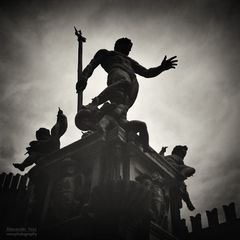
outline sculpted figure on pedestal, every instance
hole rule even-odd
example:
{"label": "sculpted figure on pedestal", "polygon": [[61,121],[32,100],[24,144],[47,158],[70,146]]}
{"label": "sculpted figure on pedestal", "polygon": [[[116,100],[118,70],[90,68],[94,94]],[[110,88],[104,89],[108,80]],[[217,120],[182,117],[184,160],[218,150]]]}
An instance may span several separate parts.
{"label": "sculpted figure on pedestal", "polygon": [[137,80],[136,75],[137,74],[144,77],[149,78],[158,76],[162,72],[176,67],[177,63],[176,56],[169,58],[169,59],[165,56],[161,64],[157,67],[147,69],[134,60],[128,56],[131,50],[133,44],[130,39],[126,38],[121,38],[116,41],[113,52],[105,49],[99,50],[91,61],[82,72],[76,85],[77,93],[82,92],[86,88],[88,79],[93,73],[93,72],[98,65],[101,65],[108,75],[107,82],[108,87],[103,90],[98,96],[93,99],[92,105],[98,106],[110,99],[111,103],[112,102],[120,103],[126,105],[129,109],[134,103],[136,99],[138,93],[139,85]]}
{"label": "sculpted figure on pedestal", "polygon": [[[183,161],[186,155],[188,149],[187,146],[182,146],[178,145],[174,147],[174,148],[171,155],[166,156],[165,159],[179,171],[185,178],[186,180],[189,176],[190,177],[195,173],[195,169],[189,166],[185,165],[184,161]],[[189,210],[193,211],[195,208],[192,203],[190,199],[186,184],[183,182],[182,182],[179,187],[179,191],[182,199],[186,204]]]}
{"label": "sculpted figure on pedestal", "polygon": [[140,141],[143,147],[143,151],[152,151],[149,147],[149,137],[147,127],[145,123],[141,121],[136,120],[128,121],[126,118],[128,108],[126,105],[106,102],[100,109],[96,106],[91,105],[83,106],[77,114],[75,118],[75,123],[77,127],[81,130],[86,131],[98,131],[102,133],[104,138],[105,138],[108,130],[112,129],[117,126],[120,126],[128,132],[133,132],[139,135]]}
{"label": "sculpted figure on pedestal", "polygon": [[40,128],[40,129],[36,131],[36,140],[30,142],[29,145],[31,145],[25,149],[27,149],[27,153],[26,154],[30,155],[21,163],[14,163],[13,166],[21,171],[24,171],[26,167],[28,167],[35,163],[38,164],[39,159],[40,159],[47,154],[56,151],[61,148],[60,147],[60,139],[62,135],[66,132],[68,124],[67,122],[67,118],[63,113],[63,111],[59,108],[57,116],[57,121],[56,123],[52,128],[50,133],[49,129],[44,128]]}

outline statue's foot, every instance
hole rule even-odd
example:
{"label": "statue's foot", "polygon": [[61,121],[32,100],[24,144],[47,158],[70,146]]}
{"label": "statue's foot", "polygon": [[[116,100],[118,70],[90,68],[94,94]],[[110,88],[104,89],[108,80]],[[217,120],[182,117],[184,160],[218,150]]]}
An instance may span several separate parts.
{"label": "statue's foot", "polygon": [[17,163],[13,163],[13,166],[21,171],[24,171],[25,169],[26,168],[22,166],[22,164]]}
{"label": "statue's foot", "polygon": [[195,209],[195,208],[191,202],[186,204],[188,205],[187,206],[190,211],[196,210]]}

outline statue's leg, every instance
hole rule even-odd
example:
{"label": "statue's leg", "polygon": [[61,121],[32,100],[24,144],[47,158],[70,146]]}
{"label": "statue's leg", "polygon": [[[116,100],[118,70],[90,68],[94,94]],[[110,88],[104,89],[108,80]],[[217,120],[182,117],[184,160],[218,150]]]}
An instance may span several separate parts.
{"label": "statue's leg", "polygon": [[24,171],[26,167],[30,166],[35,163],[35,162],[39,157],[39,153],[33,152],[34,153],[30,153],[28,157],[21,163],[13,163],[13,166],[21,171]]}
{"label": "statue's leg", "polygon": [[[93,103],[92,104],[96,105],[100,105],[105,102],[109,100],[111,100],[110,101],[114,99],[114,102],[121,103],[126,103],[121,101],[124,101],[128,96],[132,83],[132,81],[128,73],[124,71],[121,69],[116,68],[111,71],[108,76],[108,87],[103,90],[98,96],[93,99]],[[120,99],[116,99],[117,95],[118,95]]]}
{"label": "statue's leg", "polygon": [[192,211],[195,209],[195,208],[190,199],[189,192],[188,194],[187,188],[185,184],[183,184],[182,186],[181,184],[180,190],[181,196],[183,200],[186,204],[189,210]]}
{"label": "statue's leg", "polygon": [[127,125],[127,129],[131,131],[134,131],[135,133],[139,133],[140,140],[143,146],[143,150],[147,152],[148,151],[150,150],[149,145],[149,136],[146,123],[145,123],[141,121],[133,120],[134,121],[129,121],[129,123]]}
{"label": "statue's leg", "polygon": [[136,78],[132,80],[131,89],[130,87],[129,96],[128,104],[129,108],[135,103],[138,93],[139,89],[139,83],[138,83]]}
{"label": "statue's leg", "polygon": [[[93,102],[96,101],[96,104],[99,105],[100,105],[105,102],[109,100],[115,99],[115,102],[121,102],[122,99],[125,99],[123,98],[128,96],[124,96],[127,88],[129,87],[129,82],[124,80],[121,81],[115,82],[115,83],[109,86],[102,91],[97,97],[93,99]],[[116,96],[116,94],[120,95],[118,94],[120,93],[124,95],[120,97],[122,98],[117,101]]]}

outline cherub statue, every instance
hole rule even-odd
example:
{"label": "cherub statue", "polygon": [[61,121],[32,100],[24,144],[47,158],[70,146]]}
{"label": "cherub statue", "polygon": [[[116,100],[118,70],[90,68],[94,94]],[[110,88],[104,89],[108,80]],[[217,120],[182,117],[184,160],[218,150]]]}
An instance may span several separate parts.
{"label": "cherub statue", "polygon": [[[165,159],[179,171],[185,178],[186,179],[191,176],[195,173],[195,169],[189,166],[185,165],[184,161],[183,161],[188,149],[187,146],[176,145],[174,148],[171,155],[166,156]],[[186,204],[189,210],[193,211],[195,208],[192,203],[190,199],[186,184],[183,182],[182,182],[179,188],[180,193],[181,197]]]}
{"label": "cherub statue", "polygon": [[68,124],[67,122],[67,118],[63,113],[63,111],[59,108],[57,115],[57,122],[52,128],[50,133],[49,129],[44,128],[40,128],[40,129],[36,131],[36,139],[38,140],[31,141],[29,144],[30,146],[26,148],[27,152],[25,153],[29,155],[22,163],[13,163],[13,166],[21,171],[24,171],[26,167],[28,167],[35,163],[38,164],[39,159],[48,154],[52,152],[56,151],[60,149],[60,139],[62,135],[66,132]]}

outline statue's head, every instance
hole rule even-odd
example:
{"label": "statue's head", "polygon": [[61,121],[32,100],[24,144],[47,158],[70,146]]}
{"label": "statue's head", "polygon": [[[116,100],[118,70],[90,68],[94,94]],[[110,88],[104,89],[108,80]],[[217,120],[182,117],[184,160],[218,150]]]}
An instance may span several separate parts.
{"label": "statue's head", "polygon": [[50,131],[48,129],[44,128],[40,128],[40,129],[36,131],[36,139],[39,140],[45,140],[49,138],[50,136]]}
{"label": "statue's head", "polygon": [[182,158],[183,159],[186,155],[188,148],[188,147],[184,145],[185,146],[178,145],[176,146],[175,146],[172,152],[172,154],[174,154]]}
{"label": "statue's head", "polygon": [[122,53],[126,55],[129,55],[129,53],[131,50],[133,44],[132,43],[130,39],[126,38],[122,38],[118,39],[115,43],[114,48],[115,51]]}

